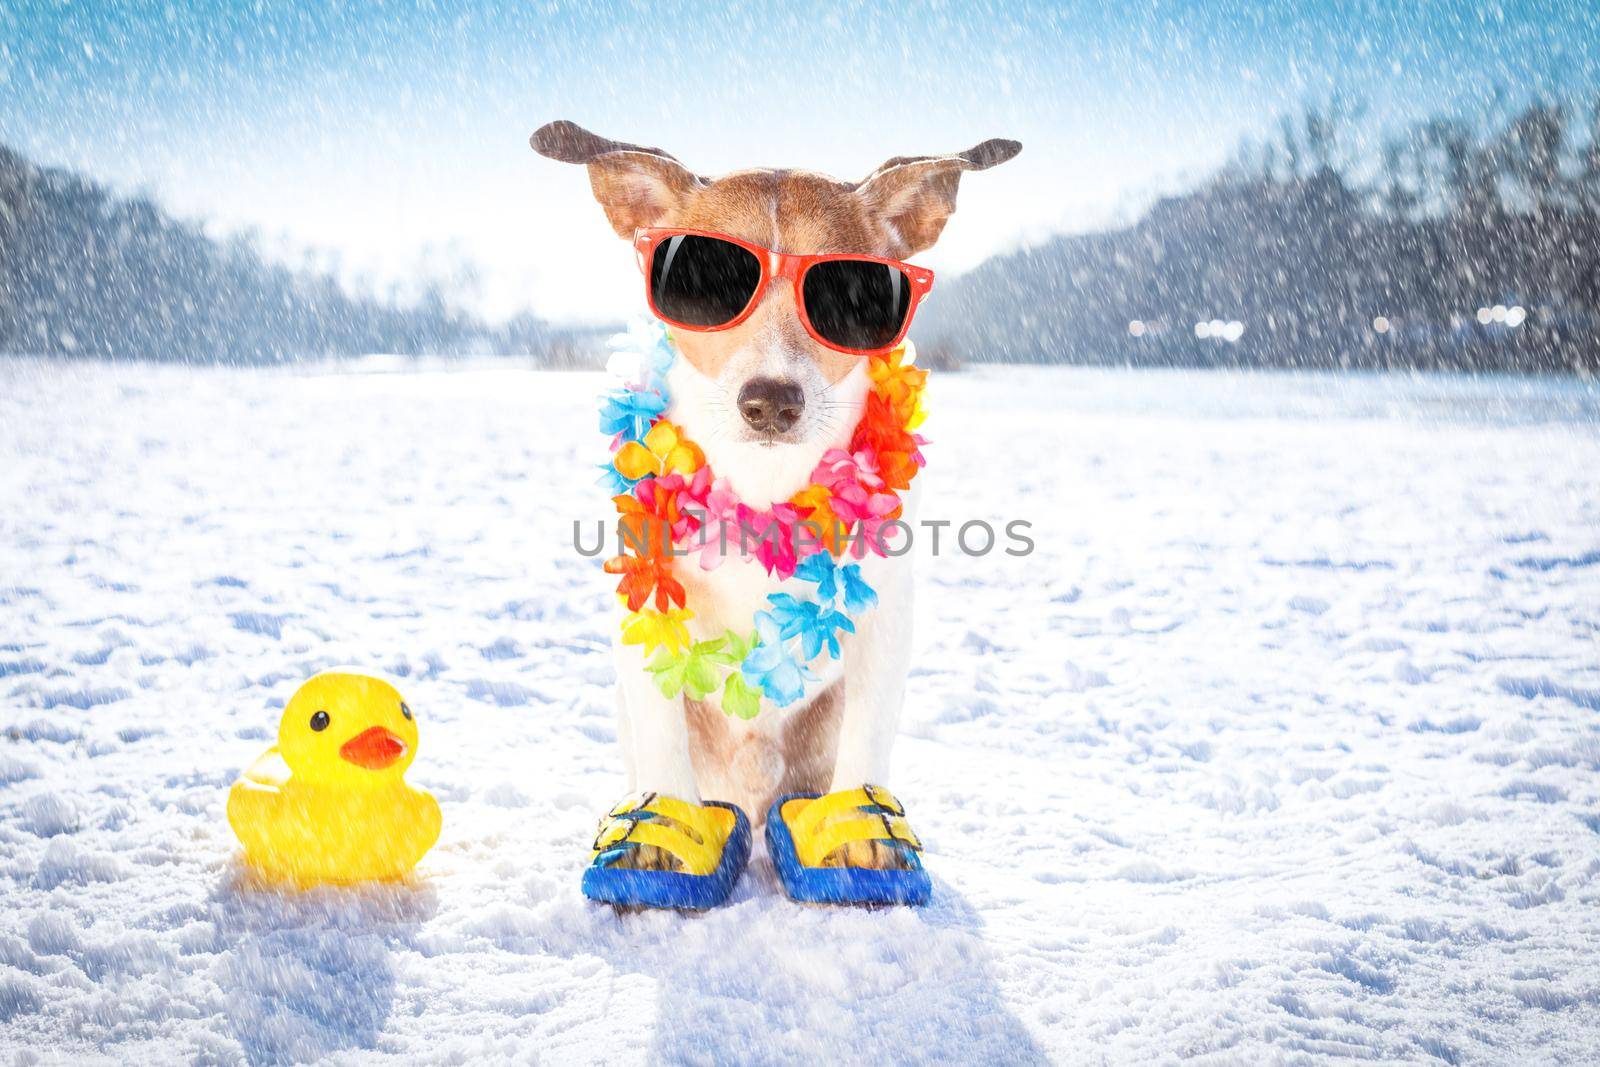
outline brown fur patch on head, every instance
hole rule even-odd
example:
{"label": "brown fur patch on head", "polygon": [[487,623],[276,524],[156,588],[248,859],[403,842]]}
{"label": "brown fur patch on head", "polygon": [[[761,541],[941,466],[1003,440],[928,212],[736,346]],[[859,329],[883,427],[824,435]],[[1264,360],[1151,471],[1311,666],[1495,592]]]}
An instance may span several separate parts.
{"label": "brown fur patch on head", "polygon": [[[854,186],[817,173],[794,170],[750,170],[724,176],[696,191],[661,224],[724,233],[775,251],[798,254],[840,252],[886,256],[887,233],[875,223],[865,203],[854,194]],[[686,359],[705,375],[715,378],[734,353],[761,335],[781,342],[793,350],[808,352],[828,382],[838,382],[858,363],[859,357],[830,349],[811,338],[800,321],[791,285],[772,284],[751,316],[734,329],[707,333],[679,331],[675,338]]]}
{"label": "brown fur patch on head", "polygon": [[[1016,142],[995,139],[947,156],[892,157],[859,184],[801,170],[747,170],[710,181],[694,174],[663,150],[605,139],[564,120],[540,128],[530,142],[544,156],[588,166],[593,190],[618,235],[630,240],[639,227],[682,227],[724,233],[779,252],[802,254],[839,252],[902,259],[932,246],[955,207],[956,192],[962,172],[985,169],[1013,157],[1021,148]],[[859,363],[859,357],[835,351],[811,338],[799,321],[792,285],[770,285],[756,310],[736,328],[712,332],[676,331],[675,340],[684,357],[703,374],[715,379],[735,353],[759,339],[808,354],[829,383],[837,383]]]}

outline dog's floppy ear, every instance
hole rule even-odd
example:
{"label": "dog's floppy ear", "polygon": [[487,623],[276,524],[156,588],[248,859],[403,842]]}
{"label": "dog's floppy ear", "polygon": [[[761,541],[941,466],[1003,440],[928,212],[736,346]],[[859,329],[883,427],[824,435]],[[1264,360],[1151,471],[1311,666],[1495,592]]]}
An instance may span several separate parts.
{"label": "dog's floppy ear", "polygon": [[992,138],[962,152],[940,156],[893,157],[857,185],[856,192],[878,216],[890,224],[896,244],[892,254],[897,258],[905,258],[933,245],[956,206],[956,195],[962,172],[986,169],[1013,158],[1022,150],[1019,141]]}
{"label": "dog's floppy ear", "polygon": [[563,162],[587,165],[592,188],[617,234],[631,241],[636,229],[656,225],[682,205],[688,195],[706,184],[705,180],[689,171],[671,155],[659,149],[605,139],[565,119],[543,126],[530,137],[531,147],[542,155]]}

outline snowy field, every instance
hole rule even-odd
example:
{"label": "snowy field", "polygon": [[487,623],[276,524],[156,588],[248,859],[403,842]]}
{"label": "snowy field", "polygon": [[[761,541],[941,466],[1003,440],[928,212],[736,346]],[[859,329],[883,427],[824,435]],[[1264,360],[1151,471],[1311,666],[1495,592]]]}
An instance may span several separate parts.
{"label": "snowy field", "polygon": [[[928,846],[936,898],[928,910],[841,911],[791,905],[759,850],[730,905],[705,916],[615,913],[582,900],[577,886],[597,814],[622,792],[609,689],[607,579],[570,549],[572,519],[607,513],[590,488],[597,377],[487,368],[425,373],[249,372],[5,362],[0,375],[0,1063],[333,1061],[616,1063],[914,1062],[1295,1062],[1324,1057],[1433,1062],[1596,1062],[1600,1048],[1600,390],[1580,383],[994,369],[935,378],[924,518],[1033,521],[1036,554],[922,561],[918,645],[893,782]],[[227,785],[274,734],[282,700],[311,671],[346,661],[393,671],[421,718],[421,753],[408,777],[440,797],[446,828],[414,884],[280,898],[240,874],[223,811]]]}

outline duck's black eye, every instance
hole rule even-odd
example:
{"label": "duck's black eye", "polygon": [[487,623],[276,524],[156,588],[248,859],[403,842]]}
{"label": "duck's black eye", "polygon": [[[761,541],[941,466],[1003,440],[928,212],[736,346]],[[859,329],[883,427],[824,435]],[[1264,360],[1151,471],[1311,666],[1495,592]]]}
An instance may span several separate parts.
{"label": "duck's black eye", "polygon": [[329,725],[331,720],[328,712],[324,710],[319,710],[310,718],[310,725],[313,730],[319,732],[326,729]]}
{"label": "duck's black eye", "polygon": [[405,719],[409,720],[413,720],[413,713],[407,704],[403,700],[400,704],[400,709],[402,714]]}

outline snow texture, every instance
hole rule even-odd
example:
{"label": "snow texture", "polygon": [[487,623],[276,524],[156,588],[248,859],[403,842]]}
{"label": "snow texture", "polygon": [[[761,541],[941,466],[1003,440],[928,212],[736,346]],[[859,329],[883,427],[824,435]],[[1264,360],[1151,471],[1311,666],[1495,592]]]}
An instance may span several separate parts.
{"label": "snow texture", "polygon": [[[573,518],[606,513],[593,488],[595,377],[480,366],[455,372],[229,371],[8,361],[0,375],[0,1062],[364,1062],[1004,1062],[1294,1062],[1323,1056],[1429,1062],[1595,1061],[1600,1044],[1600,394],[1578,381],[993,369],[934,378],[925,518],[1033,521],[1031,557],[951,555],[919,563],[918,645],[892,780],[927,845],[936,898],[927,910],[848,911],[790,904],[759,849],[729,905],[709,915],[619,914],[581,899],[577,885],[597,814],[622,792],[610,687],[608,580],[571,548]],[[240,872],[223,808],[228,783],[272,737],[283,700],[313,670],[350,661],[392,671],[420,715],[422,746],[409,778],[440,797],[446,827],[413,884],[279,897]]]}

